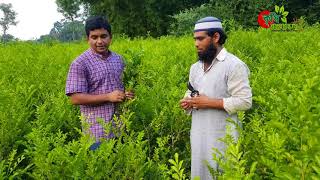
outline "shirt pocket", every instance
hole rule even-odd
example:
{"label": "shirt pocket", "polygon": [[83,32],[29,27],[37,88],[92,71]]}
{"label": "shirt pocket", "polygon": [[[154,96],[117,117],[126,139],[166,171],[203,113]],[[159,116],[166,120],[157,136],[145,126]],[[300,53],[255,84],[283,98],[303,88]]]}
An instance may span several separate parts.
{"label": "shirt pocket", "polygon": [[112,85],[114,89],[123,89],[122,76],[122,71],[121,64],[117,62],[112,62],[114,63],[110,63],[107,67],[107,76],[108,80]]}
{"label": "shirt pocket", "polygon": [[97,89],[102,87],[105,83],[108,78],[108,74],[106,70],[104,69],[99,69],[91,73],[90,79],[90,83],[89,84],[91,88],[91,91],[95,91]]}

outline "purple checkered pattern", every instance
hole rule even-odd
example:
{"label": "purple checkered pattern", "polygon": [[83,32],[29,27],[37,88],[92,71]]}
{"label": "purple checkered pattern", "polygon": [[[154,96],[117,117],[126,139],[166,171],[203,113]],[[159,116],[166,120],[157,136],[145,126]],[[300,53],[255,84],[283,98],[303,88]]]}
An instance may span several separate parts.
{"label": "purple checkered pattern", "polygon": [[[122,81],[122,75],[124,67],[124,64],[121,56],[113,52],[106,58],[96,53],[91,49],[89,49],[72,62],[70,67],[66,83],[66,95],[70,96],[73,93],[79,93],[98,94],[109,93],[115,90],[120,90],[124,91],[124,87]],[[116,103],[107,102],[106,103],[97,105],[80,105],[80,109],[82,114],[86,119],[90,126],[90,135],[95,137],[96,141],[98,141],[102,138],[109,138],[113,136],[113,134],[105,134],[102,126],[97,122],[97,118],[102,118],[105,122],[109,122],[112,118],[115,113],[116,109]]]}

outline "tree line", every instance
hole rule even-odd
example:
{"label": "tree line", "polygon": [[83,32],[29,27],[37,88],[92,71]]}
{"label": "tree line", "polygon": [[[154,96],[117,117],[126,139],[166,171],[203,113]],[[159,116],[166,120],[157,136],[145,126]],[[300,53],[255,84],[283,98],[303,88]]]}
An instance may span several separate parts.
{"label": "tree line", "polygon": [[[95,15],[104,15],[110,22],[115,33],[119,34],[123,34],[129,37],[146,36],[157,37],[170,34],[178,35],[192,32],[192,29],[195,21],[200,18],[209,15],[217,17],[223,20],[226,30],[230,30],[240,28],[258,28],[257,17],[259,13],[264,10],[273,11],[275,6],[284,6],[289,13],[287,17],[289,23],[294,22],[301,18],[311,25],[320,21],[320,0],[219,0],[126,0],[55,0],[59,11],[66,18],[53,24],[53,27],[49,33],[40,37],[40,41],[52,40],[67,41],[79,40],[85,37],[84,27],[84,21],[88,16]],[[2,29],[2,41],[5,38],[14,38],[6,33],[10,25],[16,25],[15,17],[16,13],[12,10],[12,6],[2,3],[0,9],[5,15],[0,21]]]}
{"label": "tree line", "polygon": [[[195,21],[200,18],[209,15],[217,17],[228,23],[236,28],[241,26],[243,28],[258,28],[257,17],[259,13],[264,10],[274,11],[275,5],[284,6],[289,13],[287,17],[289,23],[296,21],[301,18],[305,19],[310,25],[318,22],[320,18],[320,0],[232,0],[143,0],[68,0],[55,0],[58,6],[59,12],[63,13],[65,17],[70,20],[78,18],[81,16],[98,15],[105,15],[112,25],[115,32],[126,35],[130,37],[143,36],[150,36],[157,37],[169,34],[179,34],[190,33]],[[82,8],[82,13],[79,12]]]}

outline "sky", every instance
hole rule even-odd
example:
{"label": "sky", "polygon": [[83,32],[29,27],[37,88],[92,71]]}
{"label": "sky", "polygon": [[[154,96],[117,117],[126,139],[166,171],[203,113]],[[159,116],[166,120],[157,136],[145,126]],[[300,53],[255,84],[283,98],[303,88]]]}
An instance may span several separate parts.
{"label": "sky", "polygon": [[[54,22],[59,21],[63,19],[63,15],[57,11],[57,6],[54,0],[0,0],[0,3],[11,3],[14,11],[18,13],[16,19],[19,23],[15,26],[10,26],[8,32],[10,34],[22,40],[33,40],[40,37],[42,35],[48,34],[53,26]],[[0,18],[4,17],[2,11],[0,14]],[[1,31],[2,36],[2,30],[0,27]]]}

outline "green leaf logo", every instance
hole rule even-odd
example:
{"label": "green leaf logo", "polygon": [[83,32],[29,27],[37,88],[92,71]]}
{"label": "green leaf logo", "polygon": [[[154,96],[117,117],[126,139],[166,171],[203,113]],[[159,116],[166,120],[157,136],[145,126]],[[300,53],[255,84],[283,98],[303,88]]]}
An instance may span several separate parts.
{"label": "green leaf logo", "polygon": [[284,17],[282,17],[281,20],[282,22],[287,23],[287,19]]}
{"label": "green leaf logo", "polygon": [[279,14],[279,10],[280,10],[279,6],[275,5],[275,11],[278,15]]}
{"label": "green leaf logo", "polygon": [[289,13],[289,12],[284,10],[284,6],[278,7],[280,6],[275,5],[275,13],[279,14],[280,16],[281,14],[281,20],[283,23],[287,23],[287,18],[286,18]]}
{"label": "green leaf logo", "polygon": [[281,6],[280,11],[281,15],[284,11],[284,6]]}

